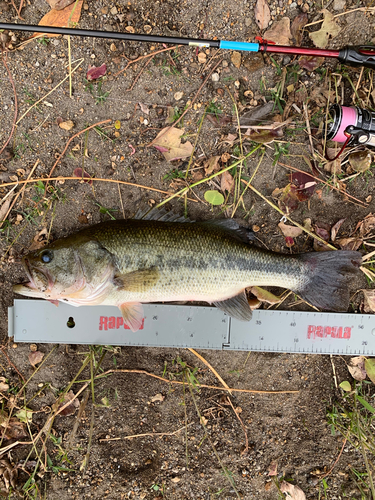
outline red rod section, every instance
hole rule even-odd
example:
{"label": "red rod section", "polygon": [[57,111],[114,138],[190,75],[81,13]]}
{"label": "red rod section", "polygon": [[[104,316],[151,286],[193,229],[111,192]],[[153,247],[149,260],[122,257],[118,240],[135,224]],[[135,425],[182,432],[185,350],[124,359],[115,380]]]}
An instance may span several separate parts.
{"label": "red rod section", "polygon": [[315,56],[322,57],[328,57],[339,58],[339,50],[331,50],[308,48],[304,48],[287,46],[266,44],[261,43],[259,47],[259,51],[263,52],[276,53],[299,55]]}

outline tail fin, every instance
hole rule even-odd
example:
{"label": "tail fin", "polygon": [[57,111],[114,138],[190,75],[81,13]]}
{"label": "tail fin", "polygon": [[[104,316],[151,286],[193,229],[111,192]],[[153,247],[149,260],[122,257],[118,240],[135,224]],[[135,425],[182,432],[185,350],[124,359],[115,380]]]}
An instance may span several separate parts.
{"label": "tail fin", "polygon": [[305,300],[311,304],[319,308],[334,311],[346,311],[349,304],[349,296],[350,290],[348,286],[350,280],[358,271],[362,261],[361,253],[353,251],[327,251],[325,252],[314,252],[301,255],[300,257],[302,261],[306,266],[307,279],[304,285],[299,289],[293,290],[297,293]]}

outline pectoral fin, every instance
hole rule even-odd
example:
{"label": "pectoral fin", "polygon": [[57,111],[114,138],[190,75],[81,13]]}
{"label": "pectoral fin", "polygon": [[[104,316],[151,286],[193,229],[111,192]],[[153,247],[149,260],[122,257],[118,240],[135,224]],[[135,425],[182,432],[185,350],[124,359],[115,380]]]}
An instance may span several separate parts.
{"label": "pectoral fin", "polygon": [[127,326],[134,332],[138,331],[141,328],[144,315],[143,307],[141,303],[137,303],[133,302],[134,303],[123,303],[118,306],[121,312],[124,321]]}
{"label": "pectoral fin", "polygon": [[143,292],[153,287],[157,282],[159,278],[159,270],[155,267],[151,267],[153,268],[137,270],[123,275],[119,274],[115,275],[114,284],[120,289],[125,291],[136,292]]}
{"label": "pectoral fin", "polygon": [[252,312],[247,299],[245,290],[238,295],[223,301],[213,302],[215,306],[230,316],[237,319],[241,321],[249,321],[252,316]]}

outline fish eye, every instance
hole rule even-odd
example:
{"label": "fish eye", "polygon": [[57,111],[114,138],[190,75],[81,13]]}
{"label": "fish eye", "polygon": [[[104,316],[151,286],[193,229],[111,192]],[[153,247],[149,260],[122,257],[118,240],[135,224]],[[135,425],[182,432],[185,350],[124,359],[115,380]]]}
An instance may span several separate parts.
{"label": "fish eye", "polygon": [[40,258],[41,256],[41,261],[44,263],[49,263],[51,262],[53,258],[53,253],[49,250],[45,250],[47,251],[42,252]]}

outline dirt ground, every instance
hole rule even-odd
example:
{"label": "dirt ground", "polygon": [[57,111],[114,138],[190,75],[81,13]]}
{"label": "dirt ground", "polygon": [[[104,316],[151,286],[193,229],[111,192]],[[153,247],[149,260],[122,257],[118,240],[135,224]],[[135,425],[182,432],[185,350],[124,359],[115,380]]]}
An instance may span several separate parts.
{"label": "dirt ground", "polygon": [[[51,431],[55,441],[45,440],[51,462],[46,472],[39,466],[34,486],[24,497],[53,499],[225,499],[234,498],[274,500],[279,494],[268,473],[272,462],[278,461],[278,474],[302,488],[308,499],[362,498],[350,475],[351,467],[363,471],[362,457],[348,444],[326,481],[329,489],[325,492],[320,479],[335,463],[343,444],[342,436],[332,435],[325,414],[341,395],[334,382],[350,379],[344,357],[282,354],[200,351],[230,387],[269,391],[296,390],[295,394],[265,394],[233,393],[230,405],[224,391],[208,389],[184,393],[183,388],[137,373],[116,373],[95,382],[95,407],[88,388],[79,396],[82,417],[77,427],[77,414],[56,417]],[[128,62],[164,47],[160,45],[71,37],[72,66],[80,65],[72,76],[72,97],[67,80],[50,93],[68,74],[68,40],[60,37],[30,43],[8,52],[6,61],[15,81],[19,120],[10,145],[0,157],[1,182],[46,177],[71,136],[94,124],[111,120],[74,138],[52,175],[71,176],[76,168],[83,168],[91,177],[126,181],[173,193],[185,186],[184,174],[189,158],[171,163],[151,144],[171,113],[176,117],[193,101],[183,121],[186,139],[196,144],[189,183],[205,178],[205,161],[219,155],[222,167],[238,158],[241,150],[230,134],[238,138],[236,109],[241,116],[272,98],[284,68],[298,63],[291,57],[242,53],[240,64],[233,64],[232,52],[182,47],[176,52],[158,53],[144,70],[145,58],[118,75]],[[97,222],[126,217],[166,199],[165,194],[143,188],[96,181],[92,184],[68,180],[57,182],[46,196],[38,185],[29,185],[16,203],[0,233],[1,266],[0,271],[2,374],[17,391],[23,383],[17,370],[27,379],[35,372],[28,359],[30,347],[7,340],[7,309],[13,302],[12,285],[26,279],[17,260],[41,234],[54,240]],[[254,18],[255,1],[225,2],[118,0],[114,4],[98,0],[84,3],[79,24],[80,28],[121,31],[130,26],[137,33],[249,41],[261,34]],[[268,144],[252,185],[277,206],[274,190],[288,185],[288,172],[273,160],[312,172],[304,158],[311,158],[302,104],[309,108],[314,146],[319,150],[319,110],[326,109],[328,84],[340,78],[337,95],[344,97],[343,104],[352,105],[353,89],[359,81],[357,93],[371,91],[373,72],[340,68],[332,58],[313,71],[299,69],[282,106],[295,104],[279,143]],[[91,349],[87,346],[37,345],[38,350],[51,356],[26,386],[25,400],[33,413],[30,431],[37,434],[42,428],[57,397],[77,375],[85,358],[98,359],[105,353],[101,369],[136,369],[181,381],[181,361],[186,362],[201,384],[219,385],[213,373],[188,350],[151,348]],[[290,217],[302,225],[308,217],[317,234],[344,218],[339,234],[340,238],[352,237],[359,222],[372,212],[374,182],[371,167],[346,184],[347,193],[365,203],[353,202],[341,193],[321,184],[309,200],[300,202]],[[304,232],[290,249],[277,226],[282,215],[248,189],[234,219],[254,229],[259,240],[273,251],[299,253],[313,250],[313,240]],[[373,13],[356,10],[367,2],[336,0],[325,5],[337,18],[341,30],[329,44],[329,48],[373,43],[375,20]],[[213,207],[204,200],[206,189],[220,190],[220,178],[195,187],[186,206],[189,217],[198,221],[232,216],[230,200],[223,206]],[[321,2],[270,1],[272,24],[287,16],[292,21],[305,11],[309,23],[321,19]],[[0,146],[6,141],[12,128],[15,100],[7,72],[3,65],[0,93]],[[25,23],[36,24],[51,9],[44,0],[26,1],[21,13]],[[36,451],[26,444],[10,450],[8,460],[13,464],[36,463]],[[351,312],[362,312],[361,295],[354,292],[369,286],[363,275],[351,283]],[[337,186],[353,173],[344,164],[338,177],[321,167],[320,178]],[[108,65],[102,83],[84,81],[89,65]],[[0,20],[20,23],[10,1],[0,2]],[[248,159],[242,171],[248,180],[261,160],[259,151]],[[280,307],[310,310],[290,296]],[[321,25],[307,26],[300,45],[313,46],[308,34]],[[183,214],[184,202],[173,198],[167,208]],[[14,32],[13,49],[28,36],[24,33]],[[29,476],[20,470],[17,484],[20,489]],[[255,143],[243,141],[244,154],[250,152]],[[65,131],[58,124],[72,120],[74,127]],[[77,380],[90,379],[89,364]],[[198,136],[199,123],[207,106],[208,111]],[[195,405],[206,423],[207,438]],[[0,186],[1,198],[10,190]],[[73,384],[74,394],[83,385]],[[86,469],[83,463],[90,447]],[[10,399],[3,399],[5,409]]]}

